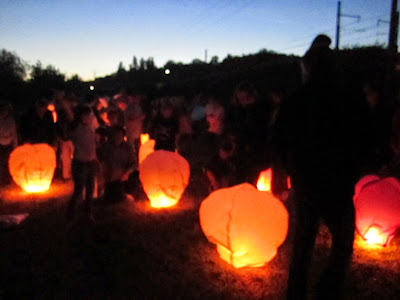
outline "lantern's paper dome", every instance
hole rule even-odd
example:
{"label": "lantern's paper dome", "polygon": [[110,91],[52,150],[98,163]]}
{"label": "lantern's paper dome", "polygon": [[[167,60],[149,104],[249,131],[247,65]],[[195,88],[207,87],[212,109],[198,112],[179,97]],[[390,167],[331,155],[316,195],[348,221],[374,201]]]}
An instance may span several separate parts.
{"label": "lantern's paper dome", "polygon": [[150,201],[151,206],[157,208],[173,206],[179,201],[189,182],[190,174],[190,167],[186,159],[177,153],[163,150],[157,150],[147,156],[139,166],[139,177],[143,188]]}
{"label": "lantern's paper dome", "polygon": [[356,226],[357,230],[369,244],[376,244],[384,246],[388,244],[396,231],[400,226],[400,183],[396,178],[390,177],[382,179],[375,175],[369,175],[362,178],[355,186],[355,194],[353,198],[356,212]]}
{"label": "lantern's paper dome", "polygon": [[41,143],[43,144],[24,144],[14,149],[9,158],[9,170],[14,182],[24,190],[31,193],[47,191],[50,187],[56,166],[56,155],[54,149],[47,144]]}
{"label": "lantern's paper dome", "polygon": [[153,153],[155,148],[155,141],[154,139],[150,139],[144,140],[143,138],[143,141],[139,148],[138,158],[139,164],[141,164],[149,154]]}
{"label": "lantern's paper dome", "polygon": [[271,260],[276,256],[279,246],[283,243],[286,238],[288,230],[288,212],[284,205],[270,192],[259,191],[253,186],[247,183],[244,183],[233,187],[220,189],[213,192],[203,201],[200,207],[200,224],[203,231],[209,241],[217,245],[217,250],[221,258],[230,264],[237,268],[248,266],[253,267],[257,267],[262,266]]}

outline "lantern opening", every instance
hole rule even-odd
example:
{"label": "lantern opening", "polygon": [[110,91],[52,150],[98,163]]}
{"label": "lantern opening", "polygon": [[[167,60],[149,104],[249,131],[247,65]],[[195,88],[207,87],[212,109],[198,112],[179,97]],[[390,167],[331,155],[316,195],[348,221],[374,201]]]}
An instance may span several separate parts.
{"label": "lantern opening", "polygon": [[40,193],[48,191],[50,188],[50,183],[44,183],[42,184],[38,183],[39,184],[30,183],[31,184],[23,185],[22,188],[23,190],[30,193]]}
{"label": "lantern opening", "polygon": [[363,237],[368,245],[376,245],[385,246],[388,240],[388,239],[387,235],[381,232],[380,228],[379,228],[376,226],[371,226],[368,230],[364,235]]}
{"label": "lantern opening", "polygon": [[257,189],[260,191],[271,191],[272,181],[272,168],[269,168],[269,169],[262,171],[259,176],[257,183]]}
{"label": "lantern opening", "polygon": [[249,264],[251,261],[248,256],[245,255],[249,253],[246,249],[245,245],[243,245],[243,248],[239,250],[233,252],[228,249],[220,244],[217,244],[217,251],[221,259],[232,265],[233,267],[237,268],[241,268],[246,266],[257,267],[261,267],[265,265],[265,263],[255,264]]}
{"label": "lantern opening", "polygon": [[153,195],[149,196],[150,203],[151,207],[156,208],[161,208],[174,206],[179,201],[176,199],[174,199],[165,195],[160,193],[161,194],[155,195]]}

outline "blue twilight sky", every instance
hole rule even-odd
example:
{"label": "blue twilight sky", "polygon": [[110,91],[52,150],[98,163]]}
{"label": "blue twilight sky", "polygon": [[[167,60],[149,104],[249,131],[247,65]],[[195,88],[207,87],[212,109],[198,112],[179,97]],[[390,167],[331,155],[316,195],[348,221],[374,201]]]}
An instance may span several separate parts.
{"label": "blue twilight sky", "polygon": [[[77,73],[84,81],[116,72],[120,60],[127,69],[134,55],[139,59],[153,57],[157,67],[162,67],[169,59],[178,62],[188,63],[195,59],[205,60],[205,48],[208,53],[208,60],[213,56],[218,56],[221,61],[228,54],[240,56],[244,54],[255,53],[264,48],[282,53],[303,55],[315,35],[326,32],[332,39],[334,44],[336,22],[337,0],[143,0],[139,1],[131,0],[0,0],[0,47],[14,52],[27,62],[33,64],[40,60],[44,66],[50,64],[69,76]],[[391,0],[342,0],[342,13],[349,15],[361,15],[361,21],[346,17],[342,18],[341,46],[368,45],[378,43],[387,45],[391,4]]]}

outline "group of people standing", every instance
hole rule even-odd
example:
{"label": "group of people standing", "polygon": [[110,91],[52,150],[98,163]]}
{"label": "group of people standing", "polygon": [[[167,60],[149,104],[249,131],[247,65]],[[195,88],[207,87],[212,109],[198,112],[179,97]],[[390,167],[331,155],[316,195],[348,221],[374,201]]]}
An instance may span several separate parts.
{"label": "group of people standing", "polygon": [[[279,194],[287,188],[279,185],[280,178],[291,177],[295,225],[294,250],[290,267],[287,299],[305,299],[307,294],[307,272],[311,262],[312,252],[320,218],[326,223],[332,235],[332,249],[329,262],[321,278],[317,294],[320,299],[336,299],[341,297],[346,271],[351,260],[355,227],[353,199],[353,186],[363,173],[377,172],[390,163],[397,172],[400,164],[400,110],[386,110],[382,85],[374,79],[366,79],[358,92],[337,77],[337,62],[328,37],[320,34],[300,62],[304,84],[294,94],[286,96],[283,89],[272,89],[262,98],[250,82],[239,83],[227,101],[217,91],[196,95],[190,102],[181,97],[162,97],[155,99],[148,106],[146,96],[136,91],[127,90],[111,98],[102,98],[90,95],[80,102],[72,95],[57,92],[47,99],[39,99],[32,108],[22,115],[17,127],[10,104],[0,103],[0,164],[1,184],[10,183],[7,165],[8,156],[19,143],[49,143],[58,153],[58,176],[66,180],[73,178],[74,190],[68,205],[67,218],[74,219],[76,203],[84,195],[87,217],[92,218],[92,201],[94,197],[103,197],[108,202],[122,201],[127,194],[135,195],[138,184],[138,150],[140,146],[140,134],[147,133],[156,141],[155,150],[177,151],[189,161],[193,174],[203,179],[209,191],[245,182],[255,184],[260,171],[272,166],[275,176],[274,193]],[[50,101],[55,109],[49,109]]]}

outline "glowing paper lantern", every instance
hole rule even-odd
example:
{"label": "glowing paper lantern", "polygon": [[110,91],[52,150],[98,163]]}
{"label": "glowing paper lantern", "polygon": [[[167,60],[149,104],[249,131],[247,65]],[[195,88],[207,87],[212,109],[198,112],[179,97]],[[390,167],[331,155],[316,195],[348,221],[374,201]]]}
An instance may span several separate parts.
{"label": "glowing paper lantern", "polygon": [[47,191],[50,187],[56,166],[56,155],[54,149],[47,144],[24,144],[14,149],[9,158],[9,169],[13,179],[17,185],[19,185],[24,191],[34,193]]}
{"label": "glowing paper lantern", "polygon": [[180,199],[188,184],[190,176],[190,168],[188,162],[181,156],[177,153],[163,150],[157,150],[146,157],[139,165],[139,177],[143,188],[150,201],[151,206],[156,208],[169,207],[175,205]]}
{"label": "glowing paper lantern", "polygon": [[259,176],[257,183],[257,189],[260,191],[271,191],[272,183],[272,168],[269,168],[269,169],[262,171]]}
{"label": "glowing paper lantern", "polygon": [[[258,190],[263,191],[272,191],[273,173],[272,168],[270,168],[260,172],[258,180],[256,185]],[[286,185],[288,189],[291,189],[291,182],[290,177],[287,177],[286,181]]]}
{"label": "glowing paper lantern", "polygon": [[148,141],[150,140],[150,135],[146,133],[144,134],[140,134],[140,144],[142,145]]}
{"label": "glowing paper lantern", "polygon": [[139,164],[146,158],[149,154],[154,152],[155,144],[155,140],[150,138],[149,134],[141,134],[140,137],[141,145],[139,148],[138,158]]}
{"label": "glowing paper lantern", "polygon": [[278,248],[284,241],[287,235],[288,227],[288,212],[283,204],[269,192],[258,191],[255,187],[247,183],[244,183],[233,187],[220,189],[213,192],[202,202],[199,213],[201,228],[209,241],[216,244],[218,253],[222,259],[237,268],[248,266],[253,267],[257,267],[262,266],[271,260],[276,256]]}
{"label": "glowing paper lantern", "polygon": [[356,229],[368,244],[375,244],[385,246],[389,243],[397,229],[400,228],[400,183],[396,178],[390,177],[382,179],[374,175],[369,175],[362,178],[355,186],[355,194],[353,198],[356,212]]}
{"label": "glowing paper lantern", "polygon": [[55,104],[50,104],[47,106],[47,110],[49,110],[52,114],[53,122],[56,123],[57,123],[57,114],[56,109],[54,105]]}

